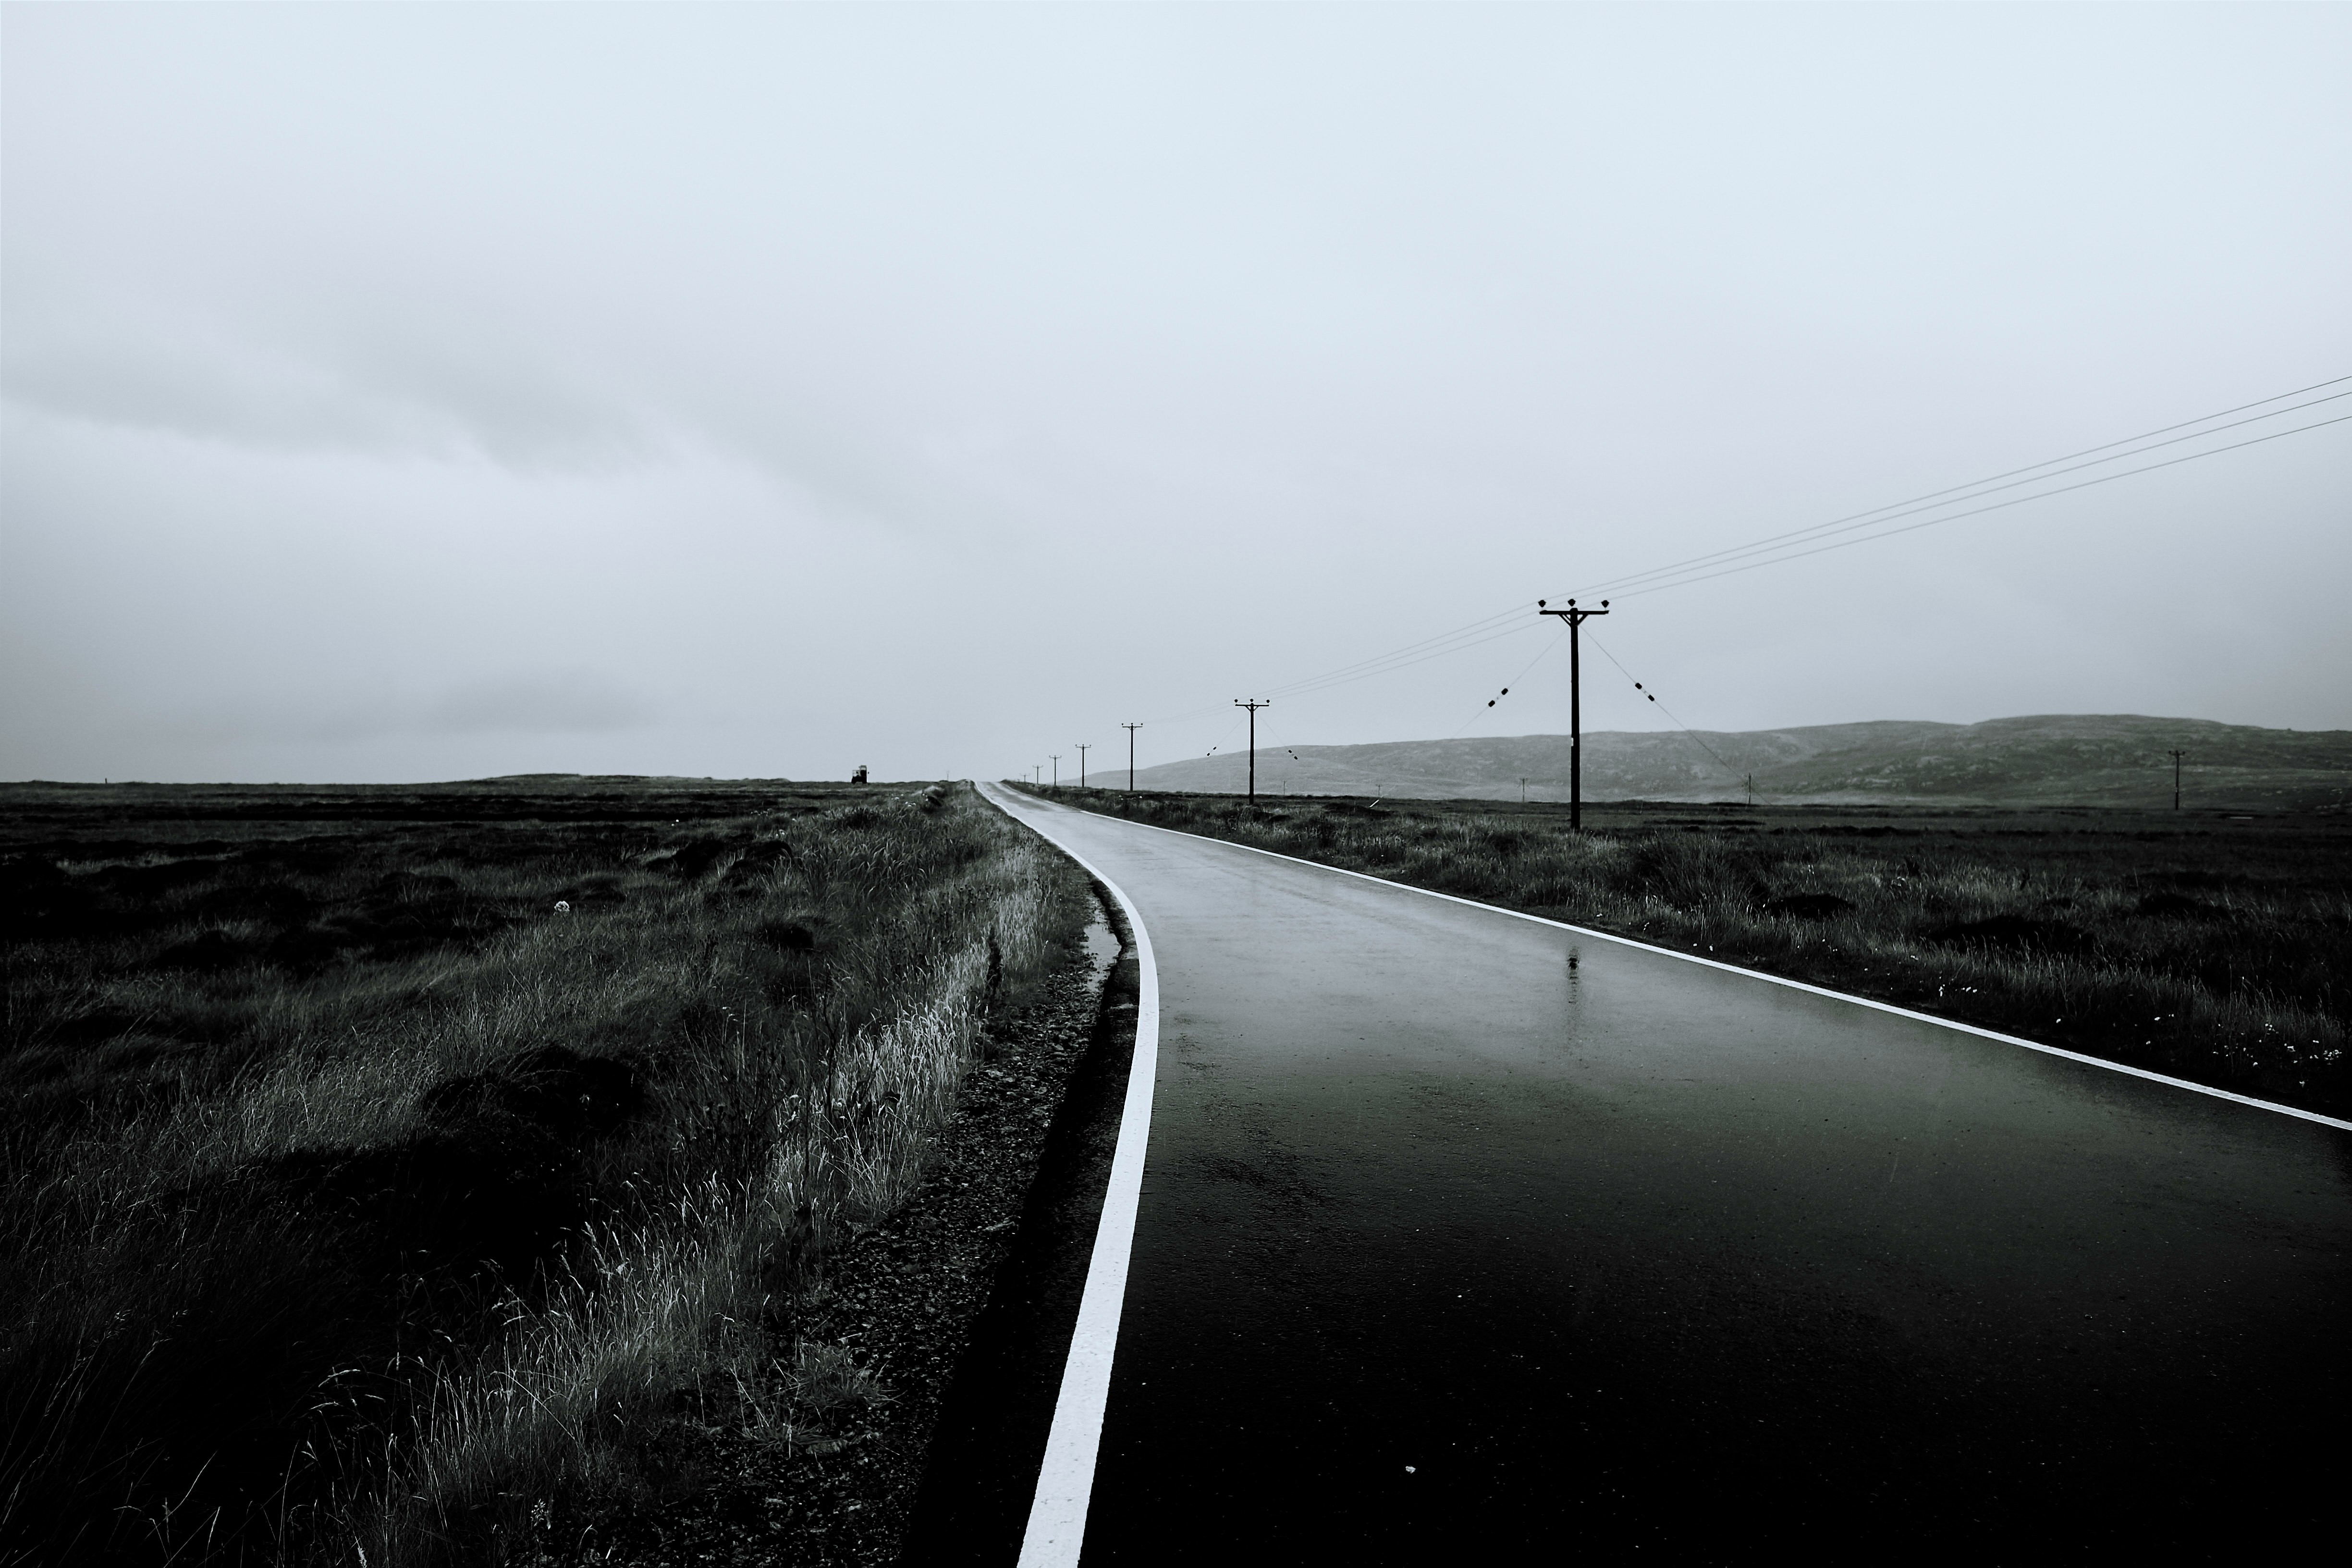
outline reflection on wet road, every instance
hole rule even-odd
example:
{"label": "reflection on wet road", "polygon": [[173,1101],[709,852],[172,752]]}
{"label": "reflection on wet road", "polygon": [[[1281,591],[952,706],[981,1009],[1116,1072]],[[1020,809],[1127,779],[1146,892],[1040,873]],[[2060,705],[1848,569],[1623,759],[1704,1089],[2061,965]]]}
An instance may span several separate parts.
{"label": "reflection on wet road", "polygon": [[1014,799],[1010,806],[1120,883],[1151,933],[1160,984],[1160,1066],[1128,1287],[1085,1543],[1087,1562],[1560,1557],[1642,1547],[1714,1558],[1781,1547],[2039,1557],[2082,1545],[2230,1543],[2333,1519],[2352,1344],[2352,1133],[1552,927],[1189,837]]}

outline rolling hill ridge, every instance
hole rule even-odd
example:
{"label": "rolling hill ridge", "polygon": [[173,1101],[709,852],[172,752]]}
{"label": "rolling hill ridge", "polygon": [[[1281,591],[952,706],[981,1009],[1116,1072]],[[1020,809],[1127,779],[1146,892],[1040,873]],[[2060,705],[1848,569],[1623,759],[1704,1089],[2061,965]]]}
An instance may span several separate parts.
{"label": "rolling hill ridge", "polygon": [[[2352,731],[2302,731],[2131,715],[2054,715],[2009,718],[1966,725],[1918,721],[1890,721],[1746,731],[1601,731],[1586,735],[1582,790],[1587,800],[1735,801],[1748,798],[1788,804],[1889,804],[2169,806],[2173,789],[2172,749],[2186,752],[2180,780],[2184,807],[2239,811],[2343,810],[2352,800]],[[1565,800],[1570,750],[1566,735],[1544,735],[1297,747],[1261,742],[1256,767],[1260,793],[1513,799]],[[1239,751],[1138,769],[1138,788],[1231,794],[1245,787],[1246,757]],[[1096,782],[1123,785],[1125,771],[1099,770]]]}

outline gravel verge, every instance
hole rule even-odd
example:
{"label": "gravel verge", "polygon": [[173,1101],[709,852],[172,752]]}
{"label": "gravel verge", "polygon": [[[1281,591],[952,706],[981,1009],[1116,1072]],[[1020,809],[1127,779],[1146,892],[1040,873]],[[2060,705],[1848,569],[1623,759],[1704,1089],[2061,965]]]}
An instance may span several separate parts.
{"label": "gravel verge", "polygon": [[1104,984],[1118,941],[1097,918],[1086,948],[984,1028],[982,1056],[966,1077],[957,1114],[941,1134],[934,1170],[905,1208],[834,1253],[820,1293],[795,1304],[772,1335],[765,1363],[737,1387],[693,1390],[653,1444],[640,1496],[549,1510],[514,1559],[536,1564],[607,1563],[664,1568],[711,1563],[864,1565],[898,1562],[943,1405],[979,1321],[1013,1255],[1057,1108],[1097,1034]]}

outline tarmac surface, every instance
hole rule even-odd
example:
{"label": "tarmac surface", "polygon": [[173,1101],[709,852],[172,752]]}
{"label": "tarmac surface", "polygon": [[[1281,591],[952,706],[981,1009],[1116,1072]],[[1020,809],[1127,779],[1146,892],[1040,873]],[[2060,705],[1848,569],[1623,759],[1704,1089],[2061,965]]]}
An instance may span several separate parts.
{"label": "tarmac surface", "polygon": [[2042,1560],[2132,1547],[2196,1557],[2337,1532],[2352,1330],[2352,1131],[1571,930],[1202,838],[1108,819],[992,788],[989,795],[1122,889],[1149,933],[1160,1019],[1139,1199],[1084,1529],[1086,1563],[1751,1556],[1766,1549]]}

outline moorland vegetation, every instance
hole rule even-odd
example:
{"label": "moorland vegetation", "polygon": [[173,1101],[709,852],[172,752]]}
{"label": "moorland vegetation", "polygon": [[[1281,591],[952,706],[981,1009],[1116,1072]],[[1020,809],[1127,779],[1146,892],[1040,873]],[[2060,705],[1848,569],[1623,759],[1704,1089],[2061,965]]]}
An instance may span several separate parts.
{"label": "moorland vegetation", "polygon": [[1570,834],[1565,806],[1480,801],[1261,798],[1066,788],[1041,792],[1112,816],[1221,838],[1618,934],[2331,1115],[2352,1115],[2352,1065],[2346,1053],[2352,993],[2352,823],[2337,814],[2230,817],[2210,813],[1655,806],[1620,803],[1586,809],[1586,832]]}
{"label": "moorland vegetation", "polygon": [[[2352,732],[2294,731],[2135,715],[2040,715],[1966,724],[1892,721],[1742,731],[1587,731],[1583,737],[1582,792],[1586,801],[1765,802],[1775,805],[1854,805],[2168,807],[2177,783],[2191,808],[2266,812],[2352,807]],[[1565,802],[1570,792],[1570,737],[1539,733],[1323,746],[1261,746],[1257,774],[1260,788],[1277,794],[1428,799]],[[1242,752],[1221,752],[1140,769],[1137,783],[1152,790],[1240,794],[1248,764]]]}
{"label": "moorland vegetation", "polygon": [[402,790],[9,786],[0,866],[6,1005],[0,1087],[0,1562],[425,1563],[510,1559],[553,1500],[646,1488],[661,1424],[751,1375],[794,1391],[812,1430],[879,1391],[846,1348],[802,1338],[794,1324],[838,1245],[902,1205],[922,1179],[932,1132],[951,1111],[983,1015],[1058,963],[1091,908],[1083,877],[961,786],[931,790],[587,780]]}

